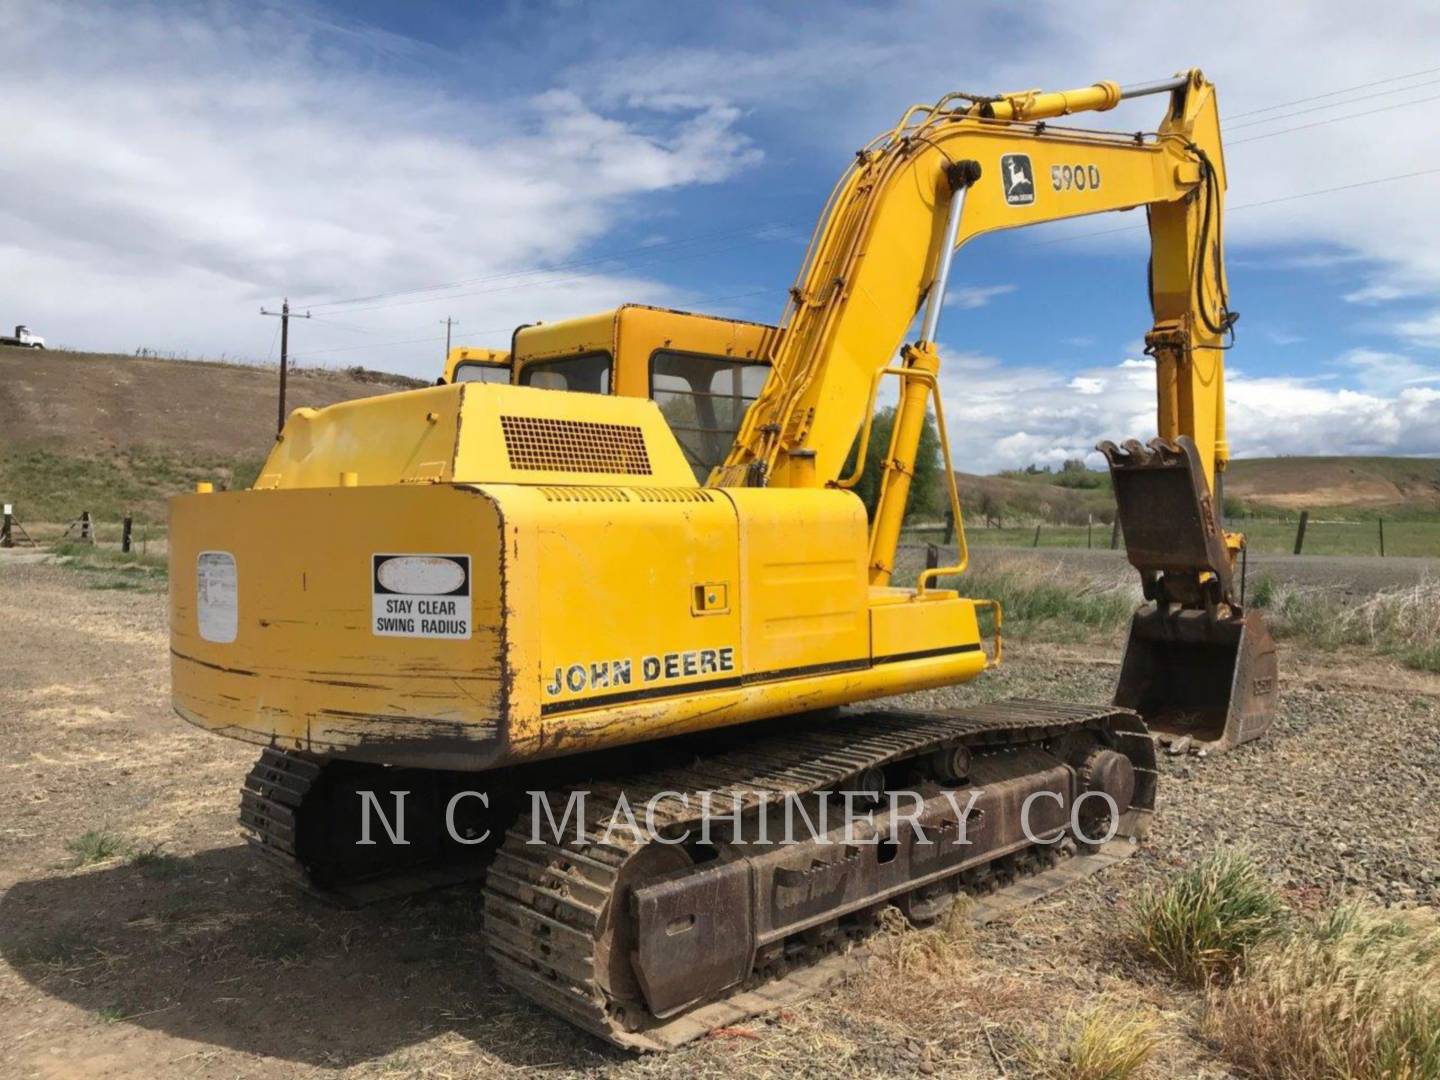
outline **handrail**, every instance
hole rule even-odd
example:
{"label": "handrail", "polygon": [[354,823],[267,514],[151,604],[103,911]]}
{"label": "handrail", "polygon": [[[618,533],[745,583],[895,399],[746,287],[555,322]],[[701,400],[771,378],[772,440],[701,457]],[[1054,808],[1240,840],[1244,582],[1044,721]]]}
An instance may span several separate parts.
{"label": "handrail", "polygon": [[936,413],[937,429],[941,444],[942,460],[945,468],[947,492],[957,540],[957,566],[930,569],[922,573],[917,584],[917,592],[922,595],[926,592],[928,581],[943,574],[963,574],[968,567],[969,557],[963,522],[963,516],[954,473],[938,380],[933,374],[911,368],[890,366],[876,371],[872,378],[865,417],[858,446],[854,474],[832,482],[835,488],[852,489],[862,479],[873,424],[875,403],[881,378],[886,375],[894,375],[902,379],[913,378],[922,380],[930,390]]}

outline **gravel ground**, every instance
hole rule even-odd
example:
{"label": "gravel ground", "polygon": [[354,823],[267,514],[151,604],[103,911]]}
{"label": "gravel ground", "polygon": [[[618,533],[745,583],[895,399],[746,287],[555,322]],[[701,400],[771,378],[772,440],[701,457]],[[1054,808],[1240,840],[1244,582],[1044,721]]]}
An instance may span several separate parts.
{"label": "gravel ground", "polygon": [[[75,571],[0,560],[0,593],[8,613],[0,656],[0,792],[0,1076],[165,1076],[423,1075],[484,1077],[537,1072],[553,1076],[1021,1076],[1024,1048],[1099,999],[1157,1016],[1167,1037],[1153,1076],[1222,1077],[1230,1073],[1205,1031],[1201,996],[1169,982],[1127,950],[1124,924],[1129,896],[1219,843],[1246,845],[1298,907],[1348,895],[1388,903],[1440,903],[1440,813],[1433,803],[1440,769],[1440,677],[1408,672],[1366,654],[1314,660],[1285,650],[1280,717],[1268,738],[1218,758],[1163,756],[1159,809],[1152,834],[1135,858],[1023,913],[959,937],[918,966],[903,943],[934,939],[883,934],[868,970],[822,998],[665,1056],[631,1057],[577,1033],[495,985],[481,950],[474,896],[457,891],[356,912],[333,911],[292,893],[249,857],[233,822],[235,790],[253,755],[247,747],[192,730],[169,713],[164,598],[159,593],[107,590]],[[1003,667],[969,686],[909,696],[914,706],[940,707],[1013,696],[1104,702],[1116,672],[1117,642],[1062,647],[1014,641]],[[160,844],[161,859],[116,858],[76,868],[65,842],[104,827],[141,850]]]}

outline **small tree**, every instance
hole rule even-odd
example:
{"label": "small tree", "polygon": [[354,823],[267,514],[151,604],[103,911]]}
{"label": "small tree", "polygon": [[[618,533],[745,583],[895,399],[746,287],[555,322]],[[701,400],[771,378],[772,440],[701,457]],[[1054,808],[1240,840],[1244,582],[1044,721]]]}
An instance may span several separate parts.
{"label": "small tree", "polygon": [[[932,413],[927,413],[919,442],[905,521],[939,515],[946,506],[942,457],[938,434]],[[895,407],[886,407],[876,412],[872,425],[863,475],[854,490],[864,503],[868,518],[874,520],[883,473],[883,463],[890,444],[896,412]],[[854,469],[857,443],[848,456],[845,473],[849,475]]]}
{"label": "small tree", "polygon": [[1066,459],[1054,482],[1059,486],[1076,489],[1089,489],[1098,488],[1102,482],[1101,476],[1089,470],[1082,459]]}

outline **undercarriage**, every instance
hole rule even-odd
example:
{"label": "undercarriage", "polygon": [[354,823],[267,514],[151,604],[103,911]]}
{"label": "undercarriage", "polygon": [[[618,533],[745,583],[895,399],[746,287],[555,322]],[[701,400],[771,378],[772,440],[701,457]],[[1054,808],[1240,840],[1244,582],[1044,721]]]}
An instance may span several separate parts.
{"label": "undercarriage", "polygon": [[[500,979],[534,1001],[615,1045],[661,1051],[814,992],[845,967],[885,906],[893,903],[915,924],[936,919],[961,893],[978,897],[980,914],[1035,898],[1114,861],[1144,832],[1155,799],[1154,745],[1142,721],[1126,709],[1011,701],[948,712],[846,711],[674,740],[608,756],[546,763],[498,776],[352,765],[267,748],[245,783],[241,817],[252,841],[311,891],[341,904],[366,903],[467,881],[484,892],[486,946]],[[362,791],[372,791],[385,808],[394,791],[406,791],[406,845],[392,844],[380,823],[362,845]]]}

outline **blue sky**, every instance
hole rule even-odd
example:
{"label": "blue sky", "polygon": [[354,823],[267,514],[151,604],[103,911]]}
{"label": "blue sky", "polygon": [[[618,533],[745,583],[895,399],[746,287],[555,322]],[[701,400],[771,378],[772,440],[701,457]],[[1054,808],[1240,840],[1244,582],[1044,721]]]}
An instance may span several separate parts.
{"label": "blue sky", "polygon": [[[1242,314],[1238,347],[1229,355],[1231,444],[1237,454],[1369,452],[1440,454],[1440,158],[1432,98],[1440,98],[1440,13],[1424,2],[1387,4],[1385,20],[1355,19],[1352,5],[1144,4],[1030,4],[743,4],[637,3],[73,4],[12,0],[0,13],[9,60],[0,75],[11,152],[0,159],[0,322],[27,322],[57,344],[128,352],[137,348],[274,362],[275,323],[256,314],[286,294],[317,317],[295,327],[292,349],[301,364],[366,365],[426,376],[439,368],[446,315],[458,319],[457,342],[503,345],[513,324],[584,313],[633,299],[770,321],[777,315],[822,201],[851,153],[911,105],[956,88],[983,92],[1146,80],[1198,65],[1219,85],[1233,211],[1227,222],[1232,306]],[[1134,213],[982,238],[961,251],[942,333],[945,393],[960,467],[982,471],[1083,454],[1099,439],[1153,432],[1153,383],[1138,344],[1148,326],[1144,234]],[[1092,118],[1097,127],[1154,127],[1157,98]]]}

